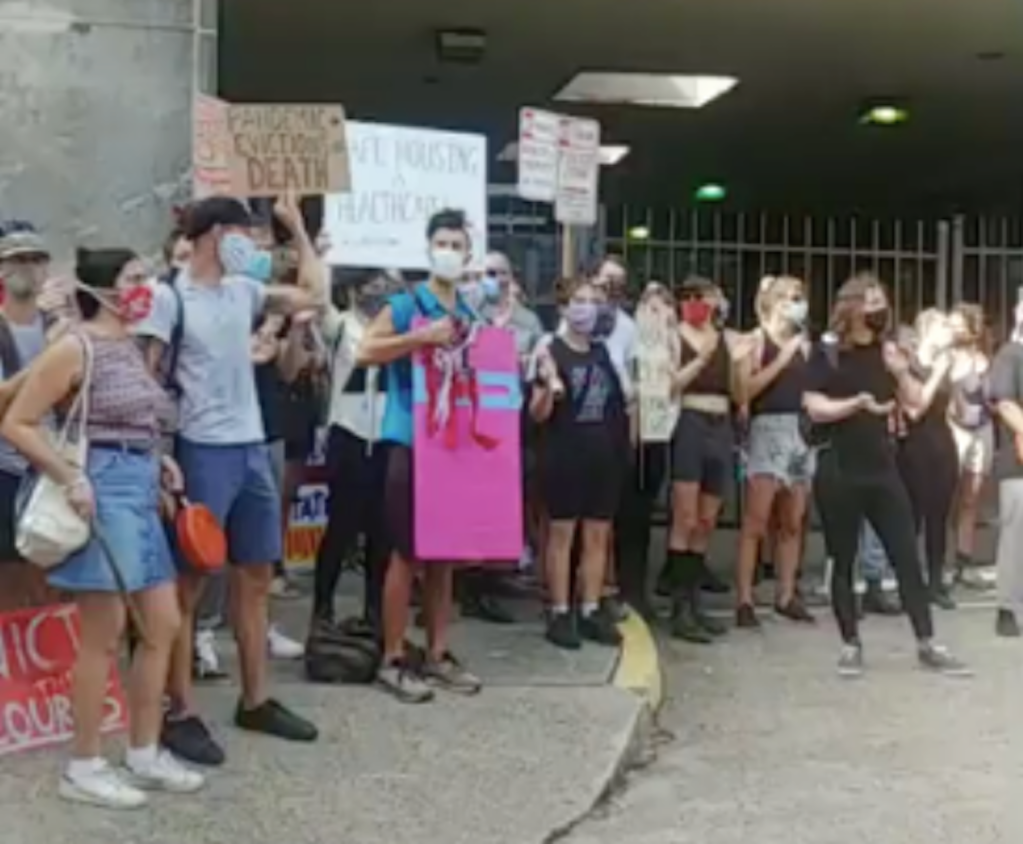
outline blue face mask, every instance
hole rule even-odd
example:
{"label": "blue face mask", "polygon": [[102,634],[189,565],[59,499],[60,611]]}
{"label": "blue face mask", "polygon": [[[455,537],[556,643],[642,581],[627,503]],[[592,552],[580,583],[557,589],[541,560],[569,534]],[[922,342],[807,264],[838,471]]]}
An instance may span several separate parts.
{"label": "blue face mask", "polygon": [[[218,256],[226,275],[242,275],[257,278],[262,281],[268,280],[272,272],[272,256],[267,252],[265,260],[259,257],[260,251],[250,237],[244,234],[236,232],[229,232],[222,237],[218,246]],[[258,273],[266,272],[265,278],[261,278],[253,273],[254,269]]]}
{"label": "blue face mask", "polygon": [[248,268],[242,274],[248,277],[266,284],[272,279],[274,262],[272,253],[270,251],[261,249],[255,249],[252,253]]}
{"label": "blue face mask", "polygon": [[474,281],[460,286],[459,291],[469,306],[476,309],[499,302],[501,292],[499,283],[494,277],[486,276],[479,281]]}

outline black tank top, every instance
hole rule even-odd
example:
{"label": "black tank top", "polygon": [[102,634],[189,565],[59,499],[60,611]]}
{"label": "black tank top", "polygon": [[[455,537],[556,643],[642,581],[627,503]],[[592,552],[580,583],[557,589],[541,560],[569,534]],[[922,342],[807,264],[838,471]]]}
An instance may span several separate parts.
{"label": "black tank top", "polygon": [[[751,403],[751,415],[776,414],[792,414],[800,412],[807,378],[807,369],[808,363],[804,354],[800,351],[795,354],[787,365],[769,385]],[[772,364],[780,352],[780,347],[765,335],[760,367],[764,368]]]}
{"label": "black tank top", "polygon": [[[687,393],[697,395],[714,395],[731,396],[731,356],[727,346],[726,338],[721,334],[717,346],[711,358],[686,389]],[[697,357],[696,353],[688,344],[683,336],[682,341],[681,363],[685,366]]]}
{"label": "black tank top", "polygon": [[[365,393],[367,387],[366,382],[366,375],[367,371],[366,367],[357,367],[352,370],[342,392],[349,394]],[[378,372],[376,384],[376,389],[378,393],[385,393],[387,389],[388,367],[381,367]]]}

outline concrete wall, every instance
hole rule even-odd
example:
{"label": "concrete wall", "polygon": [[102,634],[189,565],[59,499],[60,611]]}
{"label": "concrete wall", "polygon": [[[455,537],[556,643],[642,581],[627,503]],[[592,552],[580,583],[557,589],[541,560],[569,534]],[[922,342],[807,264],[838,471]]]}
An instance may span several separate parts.
{"label": "concrete wall", "polygon": [[193,75],[193,0],[0,0],[0,218],[29,218],[44,227],[60,258],[68,258],[76,244],[129,246],[148,253],[159,247],[169,225],[169,207],[187,196]]}

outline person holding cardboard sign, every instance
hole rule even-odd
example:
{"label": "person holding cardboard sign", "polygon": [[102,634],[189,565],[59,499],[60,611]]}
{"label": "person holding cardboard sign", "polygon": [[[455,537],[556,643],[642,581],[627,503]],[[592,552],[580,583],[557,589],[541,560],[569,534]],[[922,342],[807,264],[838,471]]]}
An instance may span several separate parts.
{"label": "person holding cardboard sign", "polygon": [[[177,455],[185,476],[185,493],[191,501],[207,505],[227,530],[234,621],[242,674],[242,694],[234,718],[237,727],[296,741],[313,741],[317,736],[316,727],[271,698],[267,686],[268,601],[274,561],[282,557],[281,506],[259,406],[251,357],[251,329],[256,318],[265,311],[289,314],[322,307],[326,295],[323,269],[309,239],[295,197],[285,198],[274,210],[294,235],[301,254],[298,285],[263,284],[251,278],[251,266],[261,256],[251,236],[252,218],[246,206],[233,198],[215,197],[193,204],[186,216],[183,232],[192,245],[192,256],[172,285],[158,285],[152,314],[136,330],[146,341],[150,367],[158,368],[165,349],[177,338],[176,380],[180,395]],[[201,764],[221,764],[225,756],[195,711],[192,690],[192,623],[203,583],[201,574],[187,570],[181,572],[180,589],[184,623],[170,674],[168,693],[173,704],[165,722],[163,742],[179,756]],[[179,321],[185,330],[175,334]]]}

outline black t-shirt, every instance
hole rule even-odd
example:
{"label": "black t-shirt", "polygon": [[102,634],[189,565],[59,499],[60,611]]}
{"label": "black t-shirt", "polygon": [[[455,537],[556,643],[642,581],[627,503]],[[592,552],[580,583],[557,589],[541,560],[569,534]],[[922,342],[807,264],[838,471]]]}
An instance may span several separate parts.
{"label": "black t-shirt", "polygon": [[622,388],[606,347],[601,343],[595,343],[585,352],[574,350],[559,336],[551,342],[550,353],[565,389],[565,395],[555,402],[553,411],[545,429],[545,446],[552,452],[566,455],[573,454],[582,457],[597,451],[613,453],[624,445],[623,439],[625,404]]}
{"label": "black t-shirt", "polygon": [[[1008,401],[1023,405],[1023,344],[1016,342],[1008,342],[1000,349],[992,364],[988,381],[991,402]],[[1016,479],[1023,478],[1023,468],[1016,453],[1014,432],[998,417],[998,448],[995,455],[994,467],[996,475],[999,479]]]}
{"label": "black t-shirt", "polygon": [[[806,391],[822,394],[832,399],[846,399],[868,392],[880,403],[890,402],[896,395],[896,382],[886,367],[880,342],[841,349],[832,357],[820,346],[816,347],[809,362]],[[887,418],[862,411],[829,426],[831,444],[843,472],[859,476],[877,474],[894,468],[894,456]]]}
{"label": "black t-shirt", "polygon": [[[774,380],[752,401],[750,409],[751,415],[772,414],[795,414],[801,410],[809,363],[803,351],[798,351]],[[782,351],[770,338],[765,337],[762,356],[759,364],[761,369],[769,367]]]}
{"label": "black t-shirt", "polygon": [[255,375],[257,394],[263,420],[266,442],[273,442],[284,438],[287,412],[288,389],[280,375],[275,361],[255,366]]}

